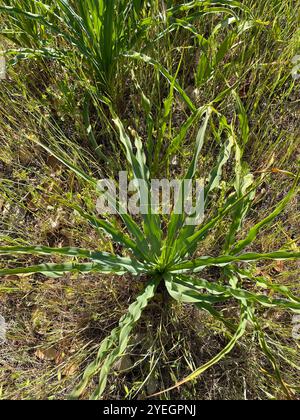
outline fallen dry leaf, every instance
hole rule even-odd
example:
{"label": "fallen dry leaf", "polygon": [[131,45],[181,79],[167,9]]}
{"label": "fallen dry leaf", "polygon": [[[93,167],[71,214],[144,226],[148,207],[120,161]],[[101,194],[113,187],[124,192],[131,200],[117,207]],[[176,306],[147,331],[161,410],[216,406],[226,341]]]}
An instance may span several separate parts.
{"label": "fallen dry leaf", "polygon": [[63,371],[63,375],[68,377],[72,376],[78,371],[79,365],[75,363],[73,363],[71,364],[66,366],[64,370]]}
{"label": "fallen dry leaf", "polygon": [[40,349],[35,352],[35,355],[38,359],[43,360],[49,361],[53,361],[55,360],[57,356],[57,351],[53,348],[49,348],[51,349],[42,350]]}

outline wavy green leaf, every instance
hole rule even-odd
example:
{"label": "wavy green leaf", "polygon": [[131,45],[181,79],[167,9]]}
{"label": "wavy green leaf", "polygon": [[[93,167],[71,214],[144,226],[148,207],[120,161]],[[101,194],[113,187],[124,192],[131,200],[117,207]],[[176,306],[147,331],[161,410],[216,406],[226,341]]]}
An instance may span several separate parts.
{"label": "wavy green leaf", "polygon": [[148,283],[145,289],[133,304],[129,307],[128,311],[121,319],[118,327],[113,330],[110,336],[105,339],[102,343],[95,360],[85,370],[82,380],[72,393],[71,396],[72,399],[78,399],[83,394],[91,379],[99,372],[99,382],[97,388],[93,394],[91,399],[99,399],[105,390],[108,375],[114,364],[124,353],[129,344],[131,332],[141,317],[143,311],[147,306],[149,302],[154,296],[157,287],[160,281],[159,279],[155,279]]}

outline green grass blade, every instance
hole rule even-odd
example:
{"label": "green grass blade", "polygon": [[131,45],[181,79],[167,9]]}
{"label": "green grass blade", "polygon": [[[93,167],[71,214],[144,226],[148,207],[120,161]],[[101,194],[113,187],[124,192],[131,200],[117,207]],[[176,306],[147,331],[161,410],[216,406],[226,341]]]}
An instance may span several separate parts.
{"label": "green grass blade", "polygon": [[233,95],[236,101],[237,105],[238,112],[238,116],[240,123],[240,128],[242,139],[243,149],[247,143],[248,143],[250,131],[249,122],[248,116],[245,108],[243,103],[238,94],[236,91],[233,91]]}
{"label": "green grass blade", "polygon": [[283,391],[288,398],[289,399],[291,399],[291,393],[288,386],[283,379],[277,361],[270,348],[267,342],[265,333],[264,332],[261,327],[257,318],[255,317],[254,310],[252,310],[251,313],[251,320],[255,327],[258,335],[259,344],[261,348],[261,349],[267,358],[271,365],[274,371],[275,377],[280,385]]}
{"label": "green grass blade", "polygon": [[34,266],[14,268],[0,268],[0,276],[16,275],[25,274],[37,274],[35,273],[43,274],[50,277],[58,275],[63,275],[67,273],[89,273],[94,272],[110,274],[113,273],[121,275],[125,274],[125,269],[119,270],[118,269],[110,270],[110,269],[106,271],[102,265],[94,263],[76,264],[78,263],[68,263],[56,264],[50,263],[48,264],[42,264]]}
{"label": "green grass blade", "polygon": [[208,362],[197,369],[191,374],[176,384],[175,387],[178,387],[193,380],[194,380],[207,370],[216,364],[224,358],[228,354],[233,350],[237,343],[243,336],[245,334],[248,322],[248,311],[241,305],[241,315],[240,322],[236,331],[234,335],[226,347],[213,358]]}
{"label": "green grass blade", "polygon": [[192,101],[189,97],[184,90],[176,80],[174,82],[174,77],[168,72],[166,68],[162,66],[159,62],[144,54],[136,52],[127,52],[123,54],[126,57],[140,61],[142,61],[152,66],[158,70],[170,83],[170,84],[174,83],[174,87],[175,89],[179,94],[183,100],[187,105],[192,112],[196,112],[197,110],[196,106],[194,105]]}
{"label": "green grass blade", "polygon": [[55,248],[40,246],[31,246],[25,247],[18,246],[14,247],[0,247],[0,255],[16,255],[20,254],[33,255],[57,255],[80,258],[89,259],[96,263],[99,266],[103,266],[106,272],[113,271],[116,269],[123,272],[129,272],[134,275],[145,273],[147,270],[146,266],[133,259],[116,256],[104,252],[92,251],[76,248]]}
{"label": "green grass blade", "polygon": [[228,354],[232,351],[238,342],[243,336],[245,334],[248,322],[249,317],[247,309],[241,304],[241,315],[239,324],[237,329],[234,335],[226,347],[213,358],[208,362],[203,365],[197,369],[185,378],[177,383],[173,386],[155,395],[158,395],[163,393],[168,392],[196,379],[203,373],[219,362]]}
{"label": "green grass blade", "polygon": [[35,138],[33,137],[27,137],[29,141],[33,142],[39,146],[46,151],[49,155],[53,156],[60,162],[69,169],[80,178],[93,185],[96,187],[97,183],[96,179],[87,174],[73,164],[62,156],[57,153],[56,153],[44,144]]}
{"label": "green grass blade", "polygon": [[[126,214],[123,209],[119,209],[117,205],[114,210],[117,212],[125,224],[129,232],[136,241],[138,247],[140,251],[143,255],[145,260],[149,260],[149,249],[144,237],[143,233],[137,224],[130,215]],[[68,160],[57,153],[53,151],[45,145],[37,140],[30,137],[29,140],[34,142],[41,147],[51,155],[52,155],[65,166],[82,179],[91,184],[97,189],[97,180],[85,173],[80,169],[74,165]],[[110,201],[113,203],[113,200]]]}
{"label": "green grass blade", "polygon": [[200,292],[204,289],[213,295],[225,297],[232,297],[246,305],[255,303],[268,308],[274,308],[291,311],[296,313],[300,313],[300,304],[286,299],[272,299],[266,296],[250,292],[246,290],[235,287],[224,286],[217,283],[213,283],[203,279],[193,277],[181,276],[176,275],[176,282],[182,286],[180,287],[185,287],[185,294],[192,296],[195,291]]}
{"label": "green grass blade", "polygon": [[110,336],[103,341],[97,355],[96,359],[86,369],[81,382],[80,383],[71,394],[71,399],[78,399],[83,394],[91,379],[100,371],[99,378],[99,383],[97,388],[93,394],[91,399],[99,399],[105,390],[108,375],[113,365],[124,353],[129,343],[130,337],[133,329],[141,317],[143,310],[147,307],[148,303],[154,296],[159,280],[153,279],[146,287],[134,303],[129,307],[128,311],[121,319],[118,327],[113,330]]}
{"label": "green grass blade", "polygon": [[235,247],[231,250],[231,254],[236,254],[240,253],[240,252],[254,241],[262,228],[271,223],[276,217],[280,215],[295,195],[299,188],[300,171],[299,171],[292,187],[289,192],[283,200],[278,204],[273,212],[268,216],[255,225],[249,232],[246,238],[237,243]]}
{"label": "green grass blade", "polygon": [[227,255],[216,257],[203,256],[192,261],[188,261],[180,263],[171,267],[171,272],[182,272],[186,271],[197,272],[201,271],[203,268],[211,266],[217,266],[224,267],[233,263],[242,262],[250,263],[251,262],[266,260],[296,260],[300,259],[300,252],[294,251],[275,251],[268,253],[248,253],[242,254],[238,256]]}
{"label": "green grass blade", "polygon": [[[255,197],[255,190],[254,190],[241,201],[239,205],[235,207],[232,213],[232,222],[228,233],[225,240],[225,244],[223,248],[224,254],[229,254],[232,246],[234,245],[237,233],[240,231],[244,220],[246,217],[251,207],[251,204]],[[235,138],[235,173],[236,177],[234,185],[236,197],[239,198],[243,197],[247,193],[248,189],[252,187],[254,183],[254,177],[249,171],[247,165],[242,163],[242,156],[243,152]]]}
{"label": "green grass blade", "polygon": [[160,225],[160,218],[156,215],[152,213],[151,204],[151,200],[149,180],[149,170],[146,165],[146,160],[143,151],[143,146],[138,136],[137,135],[135,144],[137,149],[137,154],[134,153],[132,144],[121,121],[116,115],[113,110],[110,111],[113,113],[115,125],[118,127],[121,142],[125,148],[127,159],[130,165],[134,175],[134,177],[139,186],[141,192],[146,187],[147,201],[148,201],[146,209],[142,208],[142,214],[144,221],[144,229],[148,243],[148,245],[144,238],[142,239],[145,250],[150,244],[151,252],[155,258],[160,254],[162,231]]}
{"label": "green grass blade", "polygon": [[129,236],[125,234],[119,229],[114,226],[109,222],[107,220],[101,219],[84,211],[81,207],[76,205],[72,203],[66,202],[65,204],[75,210],[83,218],[91,224],[94,228],[98,230],[102,230],[105,234],[109,235],[114,242],[119,244],[123,246],[127,249],[133,252],[134,256],[142,261],[146,258],[140,250],[137,245]]}
{"label": "green grass blade", "polygon": [[163,158],[163,162],[166,162],[168,158],[173,155],[178,151],[181,146],[182,142],[186,136],[189,129],[197,123],[204,115],[207,110],[207,106],[204,106],[200,108],[189,117],[185,122],[180,129],[179,133],[174,138],[171,142],[167,149],[165,156]]}
{"label": "green grass blade", "polygon": [[89,110],[89,96],[87,95],[84,102],[83,113],[83,117],[86,131],[89,142],[91,147],[95,152],[100,160],[100,161],[105,162],[107,161],[107,158],[101,150],[101,146],[98,143],[95,136],[92,125],[91,124]]}
{"label": "green grass blade", "polygon": [[[230,331],[234,328],[234,325],[229,321],[218,311],[212,306],[213,304],[226,301],[228,298],[224,296],[215,296],[207,294],[202,294],[197,291],[192,290],[184,286],[176,281],[176,277],[169,274],[164,277],[166,287],[171,297],[177,301],[181,303],[191,303],[195,305],[198,309],[204,310],[219,321],[223,323]],[[186,291],[190,292],[187,295]]]}
{"label": "green grass blade", "polygon": [[[248,13],[251,14],[251,9],[250,9],[242,3],[238,1],[230,0],[206,0],[204,1],[194,0],[189,2],[174,6],[168,9],[167,12],[169,16],[173,16],[177,13],[187,12],[196,8],[204,9],[205,11],[209,11],[212,7],[219,6],[220,10],[222,5],[224,12],[232,12],[232,10],[236,8]],[[236,14],[233,15],[236,16]]]}
{"label": "green grass blade", "polygon": [[[164,244],[164,251],[163,258],[166,263],[173,259],[177,249],[174,243],[177,238],[178,234],[182,228],[186,219],[183,209],[182,210],[181,214],[177,214],[174,212],[171,217],[168,227],[167,237]],[[207,110],[204,120],[198,133],[196,141],[195,148],[191,162],[184,178],[184,180],[191,180],[194,178],[197,168],[198,159],[204,143],[206,131],[207,129],[209,120],[211,116],[211,110]],[[184,189],[184,184],[182,181],[179,194],[179,201],[182,206],[185,201],[187,193]],[[177,207],[177,203],[175,203],[175,208]]]}
{"label": "green grass blade", "polygon": [[200,240],[202,240],[207,236],[208,232],[216,226],[226,215],[231,213],[242,201],[256,189],[259,184],[259,182],[252,188],[243,196],[233,201],[230,200],[229,204],[224,206],[217,216],[213,218],[189,237],[184,236],[181,240],[180,246],[176,247],[181,250],[178,253],[178,257],[176,254],[176,259],[183,258],[194,250]]}
{"label": "green grass blade", "polygon": [[211,192],[220,186],[221,179],[222,175],[222,171],[224,166],[228,161],[230,158],[232,148],[234,144],[234,140],[232,135],[230,134],[227,141],[225,143],[221,148],[220,154],[219,154],[216,166],[213,169],[210,175],[208,183],[206,187],[205,188],[205,200],[207,203],[208,196],[210,192]]}
{"label": "green grass blade", "polygon": [[256,276],[247,270],[241,269],[233,265],[230,270],[234,273],[238,275],[241,279],[246,279],[251,281],[258,287],[262,288],[266,290],[270,290],[276,293],[284,296],[291,301],[295,303],[300,303],[300,299],[292,293],[288,287],[283,285],[277,284],[267,280],[265,277],[260,276]]}

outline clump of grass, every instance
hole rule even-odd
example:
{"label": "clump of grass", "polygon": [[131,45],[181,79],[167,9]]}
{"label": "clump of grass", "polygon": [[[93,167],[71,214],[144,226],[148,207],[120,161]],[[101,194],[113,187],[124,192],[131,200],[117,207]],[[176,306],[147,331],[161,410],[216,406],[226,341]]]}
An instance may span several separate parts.
{"label": "clump of grass", "polygon": [[[50,386],[46,389],[31,377],[24,383],[27,374],[5,377],[3,383],[13,398],[18,392],[28,398],[32,386],[41,397],[64,396],[71,391],[70,370],[80,374],[79,366],[86,365],[96,350],[97,355],[73,393],[73,397],[127,396],[131,398],[153,394],[165,388],[165,395],[180,397],[233,398],[293,398],[299,391],[296,374],[299,358],[290,337],[292,314],[299,312],[297,273],[294,260],[299,260],[296,200],[299,182],[299,161],[293,157],[297,150],[291,106],[297,104],[296,85],[290,76],[288,63],[296,52],[296,35],[291,3],[269,0],[265,3],[249,0],[243,6],[238,2],[194,2],[179,5],[167,2],[160,16],[156,7],[150,10],[144,2],[115,2],[87,16],[87,7],[91,12],[96,3],[59,1],[52,3],[6,1],[1,9],[12,31],[5,34],[21,48],[10,52],[17,58],[46,57],[59,60],[82,77],[81,86],[89,92],[83,109],[84,120],[81,125],[80,110],[75,108],[77,93],[70,92],[67,78],[60,98],[73,95],[74,119],[60,125],[77,142],[76,147],[52,122],[50,131],[44,118],[33,118],[31,126],[27,126],[32,111],[49,112],[46,94],[42,92],[43,106],[36,100],[30,102],[29,88],[19,82],[20,91],[10,89],[1,100],[5,105],[12,97],[14,102],[1,111],[3,133],[11,139],[1,150],[1,161],[15,170],[6,172],[13,182],[1,182],[2,199],[25,211],[9,215],[6,206],[0,252],[3,296],[16,293],[19,300],[27,299],[33,288],[22,276],[42,274],[56,278],[44,283],[45,292],[70,293],[79,270],[95,285],[87,299],[83,284],[76,297],[91,307],[98,295],[103,305],[111,299],[112,316],[97,318],[111,336],[96,334],[83,340],[80,334],[91,330],[91,323],[82,329],[70,322],[72,331],[79,331],[72,342],[74,348],[93,341],[93,347],[56,361],[60,369],[51,370]],[[150,213],[140,220],[121,214],[115,218],[99,218],[93,212],[97,173],[119,167],[114,161],[120,144],[126,155],[132,177],[146,181],[160,173],[194,177],[198,169],[213,167],[206,181],[206,219],[200,227],[186,227],[184,218],[173,213],[170,221]],[[28,223],[28,207],[32,215],[46,203],[51,205],[42,214],[47,224],[49,211],[68,221],[67,233],[40,224],[25,231],[23,219]],[[100,154],[89,113],[90,96],[94,100],[97,116],[114,141]],[[130,349],[142,359],[147,356],[150,362],[146,367],[136,360],[125,368],[129,373],[119,377],[119,386],[105,387],[110,373],[118,371]],[[52,326],[53,337],[35,350],[41,363],[35,370],[42,370],[60,339],[59,327]],[[84,150],[77,145],[87,129],[89,143],[102,161],[114,149],[109,165],[94,166]],[[128,92],[140,93],[128,101],[125,118],[117,116],[127,100],[116,89],[117,79],[119,84],[130,85]],[[32,168],[27,156],[31,159],[44,159],[52,168],[49,174]],[[212,346],[196,354],[189,344],[201,335]],[[194,336],[187,333],[186,314],[201,319]],[[54,311],[52,318],[73,316],[71,308],[63,306],[62,312]],[[123,35],[136,26],[141,38],[129,41]],[[134,334],[151,328],[155,339],[150,347],[146,333],[138,338]],[[132,130],[135,147],[124,126],[134,124],[144,141]],[[44,320],[37,307],[33,319],[38,332]],[[218,373],[228,380],[228,388],[218,392]],[[122,64],[135,59],[131,80]],[[111,116],[120,135],[118,143],[111,127]],[[119,106],[114,106],[98,92],[109,94]],[[141,292],[126,314],[126,302]],[[16,167],[12,157],[25,147]],[[26,123],[16,135],[18,128],[26,108]],[[85,19],[84,30],[77,30],[81,16]],[[148,45],[153,33],[157,52]],[[55,309],[54,299],[50,298],[46,310]],[[29,351],[38,344],[34,339],[25,347]],[[53,116],[63,112],[56,102]],[[21,320],[22,332],[32,326]],[[242,381],[232,379],[236,372],[241,373]],[[28,242],[48,244],[44,246],[28,246]],[[165,309],[157,321],[157,307]],[[205,386],[195,381],[200,374]],[[178,167],[181,159],[189,169]],[[14,338],[22,334],[16,326]],[[112,21],[108,17],[117,13],[118,18]],[[71,12],[78,16],[73,20],[68,18]],[[202,126],[194,143],[200,121]],[[27,360],[25,370],[34,362]],[[63,284],[70,276],[66,291]],[[53,166],[59,171],[53,178]],[[43,300],[38,293],[37,306]],[[112,329],[121,315],[119,326]],[[99,351],[97,342],[104,339]],[[89,80],[91,75],[99,89]],[[211,384],[210,371],[216,381]],[[24,284],[24,295],[18,295]],[[94,315],[87,313],[90,323]],[[31,182],[41,183],[38,189]],[[61,191],[61,176],[65,185]],[[168,346],[169,333],[173,338]]]}
{"label": "clump of grass", "polygon": [[[3,33],[23,47],[17,51],[10,50],[20,58],[29,58],[35,56],[39,56],[67,61],[69,54],[75,53],[84,60],[86,73],[90,76],[94,76],[102,91],[112,94],[119,59],[124,52],[132,49],[143,35],[147,26],[139,19],[143,3],[142,1],[129,2],[112,0],[108,2],[102,0],[92,1],[70,1],[60,0],[53,2],[44,3],[28,0],[25,4],[18,1],[11,1],[0,7],[1,12],[11,17],[12,26],[11,32],[7,31]],[[62,49],[62,45],[56,46],[61,40],[69,49],[72,45],[72,50]],[[16,28],[21,32],[16,36]]]}
{"label": "clump of grass", "polygon": [[[144,54],[149,50],[153,52],[152,44],[157,44],[159,40],[175,32],[179,29],[184,29],[194,37],[206,53],[200,59],[198,67],[198,83],[207,81],[213,71],[213,67],[219,63],[234,43],[235,35],[242,32],[244,19],[239,16],[239,11],[249,15],[250,10],[239,2],[205,2],[192,2],[188,4],[180,4],[161,10],[154,3],[149,10],[144,1],[132,1],[114,0],[107,2],[102,0],[92,1],[73,1],[61,0],[43,3],[32,0],[21,3],[17,0],[10,0],[0,7],[0,12],[6,16],[8,28],[3,34],[18,44],[21,48],[17,51],[12,49],[7,52],[19,58],[32,58],[36,56],[40,56],[52,59],[58,59],[66,63],[70,54],[76,53],[84,62],[84,72],[89,80],[93,75],[96,84],[100,89],[100,93],[112,95],[118,78],[120,63],[124,60],[124,56],[143,61],[158,68],[166,78],[171,77],[168,73],[154,57]],[[195,20],[211,14],[226,15],[226,19],[216,25],[209,41],[193,25]],[[228,38],[221,44],[211,67],[207,55],[210,48],[210,41],[214,41],[215,49],[215,37],[219,30],[229,25],[238,27],[229,33]],[[154,25],[156,33],[153,39],[146,35],[152,31]],[[248,22],[247,30],[252,24]],[[143,52],[136,52],[137,48]],[[126,67],[122,66],[123,72]]]}
{"label": "clump of grass", "polygon": [[[221,148],[220,155],[205,187],[205,204],[209,204],[211,193],[220,186],[222,169],[229,159],[232,149],[235,149],[235,181],[224,204],[218,213],[198,227],[185,225],[187,215],[174,213],[167,224],[167,230],[163,229],[163,222],[157,214],[152,214],[150,205],[141,227],[129,214],[123,214],[121,206],[116,209],[128,234],[113,225],[110,221],[87,214],[81,207],[76,207],[77,211],[98,229],[103,230],[112,237],[113,241],[126,250],[129,256],[119,256],[107,253],[76,248],[50,248],[42,246],[30,246],[0,247],[0,253],[4,255],[21,254],[70,256],[73,260],[56,264],[49,263],[26,267],[4,268],[0,270],[0,275],[12,275],[41,273],[47,276],[59,276],[74,272],[122,275],[126,273],[136,276],[142,276],[147,279],[143,292],[129,308],[128,313],[121,318],[119,325],[102,343],[95,360],[86,369],[81,382],[72,394],[73,398],[78,398],[83,394],[92,377],[99,374],[99,383],[91,398],[99,398],[105,390],[108,374],[114,364],[126,351],[133,329],[141,317],[142,313],[154,297],[158,289],[163,286],[170,297],[182,303],[190,303],[208,312],[227,327],[231,337],[227,345],[208,362],[174,385],[178,387],[196,378],[227,355],[246,332],[248,323],[252,323],[258,335],[261,347],[272,364],[279,381],[288,395],[290,394],[288,386],[282,379],[276,362],[266,342],[264,334],[255,314],[257,306],[295,311],[300,312],[300,301],[288,288],[270,282],[262,276],[255,276],[250,268],[241,267],[240,263],[252,263],[265,260],[277,260],[281,261],[294,260],[300,257],[299,252],[291,250],[276,250],[266,253],[248,253],[242,252],[254,242],[260,230],[273,221],[283,210],[297,192],[300,173],[296,174],[294,183],[289,192],[270,214],[250,229],[245,238],[237,241],[236,237],[253,202],[258,184],[242,163],[243,145],[238,143],[232,128],[223,117],[221,123],[228,138]],[[144,182],[149,185],[149,171],[145,162],[145,157],[139,137],[135,136],[136,152],[120,120],[111,108],[112,114],[133,175],[137,182]],[[199,242],[204,239],[213,228],[228,215],[232,219],[220,256],[202,256],[192,259]],[[192,160],[184,179],[193,179],[196,173],[197,161],[204,143],[206,131],[213,109],[208,109],[203,117],[204,121],[199,131]],[[227,319],[215,307],[216,303],[225,302],[234,298],[240,303],[240,315],[237,323]],[[55,155],[56,159],[88,183],[96,187],[97,181],[60,156]],[[218,282],[212,282],[197,275],[207,267],[220,267],[222,274]],[[248,290],[245,282],[254,283],[258,288],[267,289],[279,297],[271,297],[254,290]],[[182,183],[180,196],[185,197],[186,192]],[[46,150],[51,153],[47,147],[40,144]],[[150,185],[147,191],[150,198]],[[83,259],[92,262],[79,262]]]}

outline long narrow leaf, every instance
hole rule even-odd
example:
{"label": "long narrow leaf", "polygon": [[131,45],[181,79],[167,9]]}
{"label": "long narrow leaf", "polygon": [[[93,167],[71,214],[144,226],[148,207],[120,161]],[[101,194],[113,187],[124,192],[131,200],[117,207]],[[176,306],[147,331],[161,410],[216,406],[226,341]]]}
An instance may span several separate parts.
{"label": "long narrow leaf", "polygon": [[235,287],[224,286],[217,283],[210,282],[204,279],[184,276],[176,276],[176,282],[181,285],[182,290],[185,289],[184,293],[187,295],[193,295],[194,291],[199,291],[200,293],[203,289],[209,292],[213,295],[224,297],[232,297],[246,305],[254,303],[270,308],[280,308],[284,310],[289,310],[296,313],[300,313],[300,304],[286,299],[272,299],[264,295],[256,294],[246,290]]}
{"label": "long narrow leaf", "polygon": [[212,257],[204,256],[191,261],[184,262],[173,266],[171,269],[172,272],[182,272],[186,271],[197,272],[202,270],[203,268],[211,266],[218,266],[223,267],[230,264],[240,262],[246,262],[248,263],[261,260],[295,260],[300,259],[300,252],[292,251],[276,251],[269,253],[247,253],[237,256],[228,255],[216,257]]}
{"label": "long narrow leaf", "polygon": [[208,362],[203,365],[197,369],[191,374],[182,380],[178,382],[173,386],[159,393],[152,395],[155,396],[160,395],[160,394],[168,392],[196,379],[203,373],[219,362],[228,354],[233,350],[239,340],[242,338],[246,331],[249,316],[246,308],[241,305],[241,315],[240,322],[236,331],[234,335],[226,347],[213,358]]}
{"label": "long narrow leaf", "polygon": [[0,255],[16,255],[20,254],[39,255],[57,255],[81,258],[89,259],[96,263],[99,266],[103,265],[106,271],[112,271],[116,268],[125,272],[130,272],[133,274],[143,273],[148,269],[144,265],[135,260],[112,255],[108,253],[90,251],[77,248],[55,248],[40,246],[25,247],[17,246],[15,247],[0,247]]}
{"label": "long narrow leaf", "polygon": [[300,170],[299,171],[292,187],[289,192],[282,201],[278,204],[273,212],[254,226],[255,227],[251,228],[246,238],[242,240],[231,250],[231,254],[235,255],[239,253],[250,244],[255,240],[261,229],[272,222],[276,217],[280,215],[285,208],[295,195],[299,188]]}
{"label": "long narrow leaf", "polygon": [[81,382],[71,394],[71,399],[78,399],[82,395],[92,378],[100,371],[99,378],[99,383],[96,390],[93,394],[92,399],[97,399],[101,397],[106,385],[108,375],[113,365],[124,353],[129,343],[131,332],[141,317],[142,313],[154,295],[160,280],[154,279],[147,285],[145,289],[133,304],[129,307],[128,311],[121,319],[118,327],[113,330],[110,336],[105,339],[102,343],[95,360],[86,369]]}

